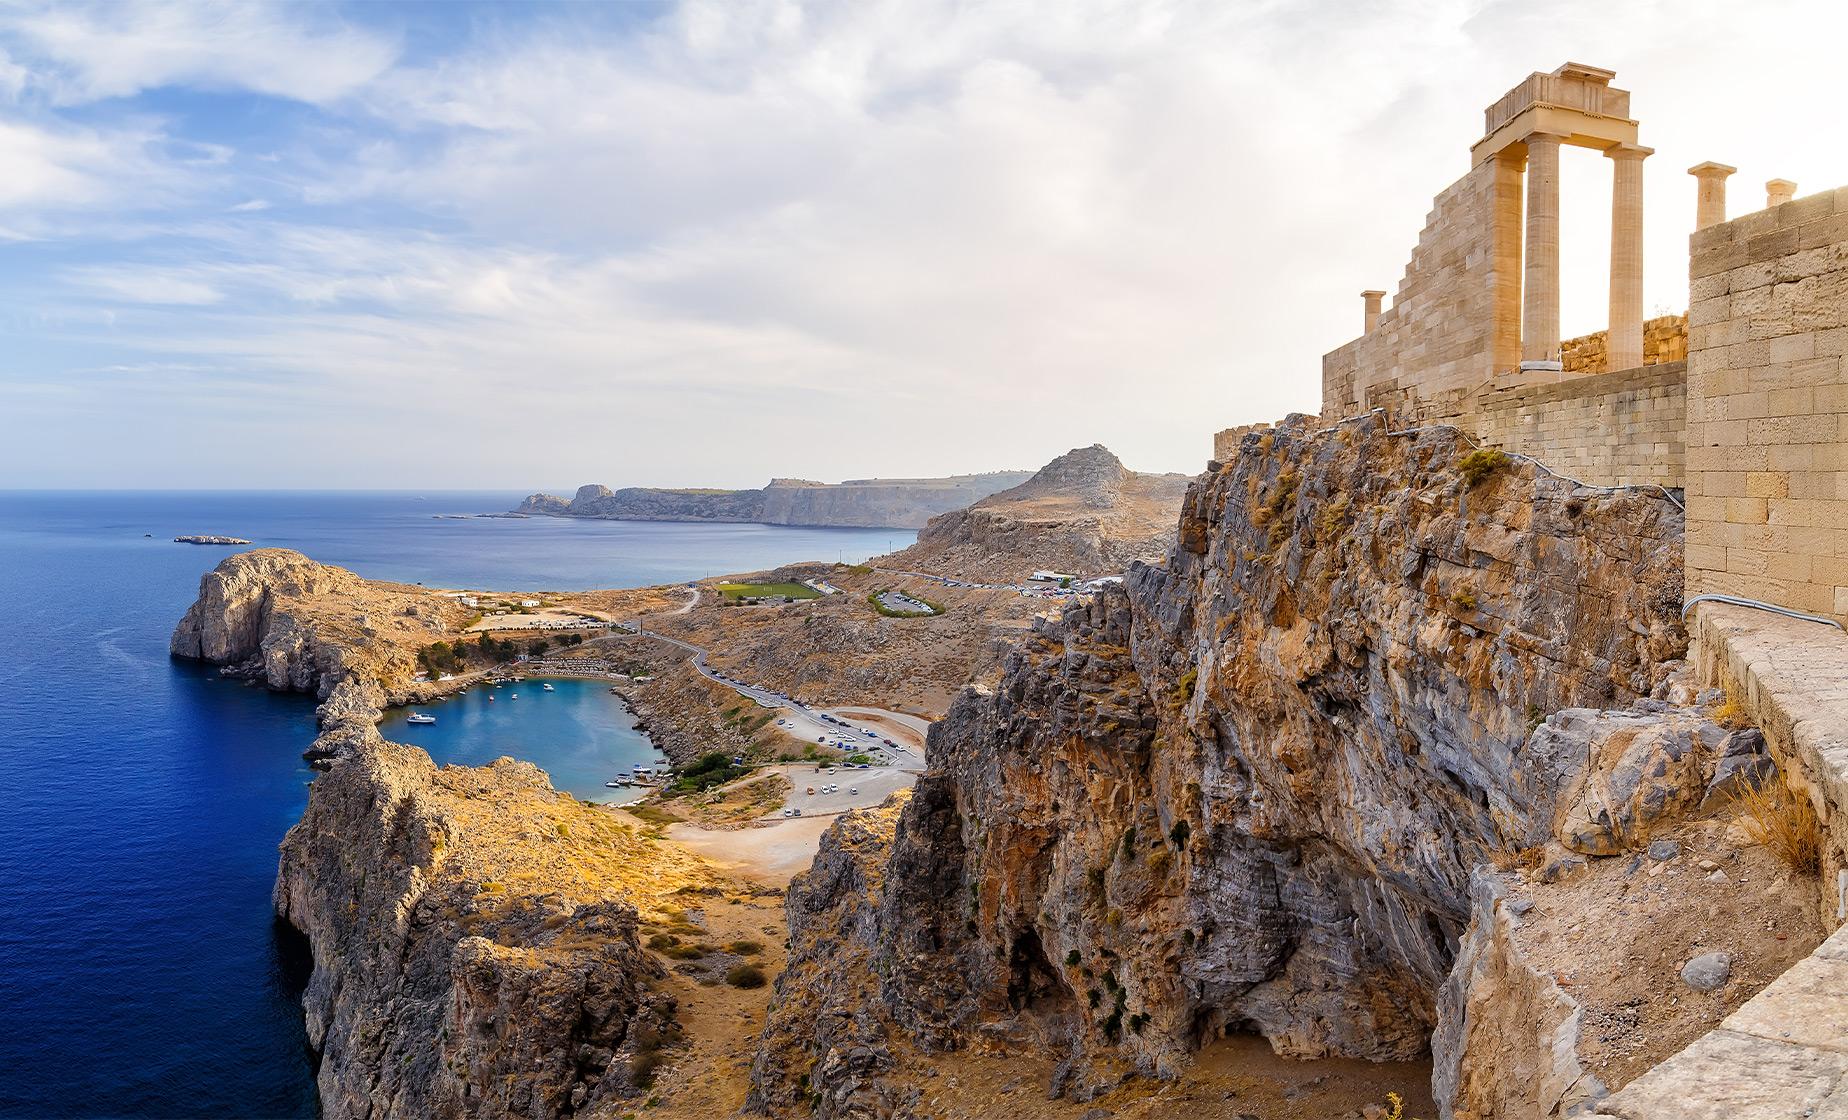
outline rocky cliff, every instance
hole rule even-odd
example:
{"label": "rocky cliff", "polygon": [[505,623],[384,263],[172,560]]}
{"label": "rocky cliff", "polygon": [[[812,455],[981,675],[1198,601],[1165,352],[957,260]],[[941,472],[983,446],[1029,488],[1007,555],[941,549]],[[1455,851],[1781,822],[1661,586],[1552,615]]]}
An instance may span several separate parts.
{"label": "rocky cliff", "polygon": [[613,490],[597,484],[582,486],[570,500],[542,493],[527,497],[515,513],[628,520],[751,522],[788,525],[919,529],[933,516],[963,506],[1027,479],[1027,472],[996,472],[934,479],[850,480],[835,485],[794,479],[776,479],[763,489],[737,490],[629,488]]}
{"label": "rocky cliff", "polygon": [[1189,480],[1183,475],[1134,473],[1101,444],[1062,454],[1021,484],[930,520],[914,545],[880,562],[884,566],[985,581],[1021,580],[1039,568],[1092,576],[1121,573],[1135,560],[1155,561],[1164,556],[1173,542],[1177,514]]}
{"label": "rocky cliff", "polygon": [[268,549],[231,556],[201,580],[200,595],[172,636],[174,655],[218,662],[227,673],[321,696],[321,733],[312,752],[328,769],[311,787],[307,810],[283,840],[275,896],[277,914],[308,938],[315,966],[303,999],[310,1041],[320,1053],[317,1079],[323,1115],[329,1118],[565,1117],[635,1106],[658,1051],[676,1036],[675,1001],[660,985],[663,969],[637,943],[638,922],[677,916],[686,896],[719,891],[723,883],[695,856],[647,838],[606,810],[554,791],[538,768],[505,758],[485,768],[436,767],[424,751],[384,741],[375,728],[385,702],[407,690],[412,650],[452,630],[468,614],[453,601],[420,588],[370,581],[287,550]]}
{"label": "rocky cliff", "polygon": [[308,937],[316,965],[304,999],[310,1041],[322,1054],[317,1078],[324,1117],[564,1117],[635,1093],[634,1060],[673,1032],[674,1000],[657,991],[662,968],[638,946],[636,898],[710,883],[690,860],[681,866],[604,811],[554,792],[537,768],[505,759],[485,768],[436,768],[424,752],[373,738],[345,755],[314,785],[307,812],[283,842],[275,901],[278,914]]}
{"label": "rocky cliff", "polygon": [[[1258,1031],[1283,1055],[1394,1058],[1424,1053],[1439,1017],[1437,997],[1472,914],[1471,870],[1494,859],[1546,848],[1591,778],[1592,737],[1533,738],[1547,715],[1565,708],[1623,708],[1662,690],[1686,647],[1680,625],[1680,509],[1659,494],[1583,489],[1518,462],[1479,455],[1447,428],[1393,436],[1377,416],[1319,431],[1304,420],[1245,437],[1233,462],[1215,464],[1189,487],[1166,565],[1132,567],[1128,581],[1043,626],[1014,654],[994,691],[966,691],[930,736],[931,769],[895,821],[883,873],[832,874],[791,889],[791,909],[854,916],[835,923],[867,966],[815,973],[814,983],[878,992],[848,1033],[817,1021],[831,991],[778,1000],[758,1062],[754,1101],[774,1113],[813,1092],[824,1116],[872,1114],[903,1097],[902,1054],[1024,1039],[1065,1056],[1050,1090],[1084,1098],[1130,1072],[1170,1076],[1202,1042],[1228,1030]],[[1624,831],[1622,813],[1606,811],[1588,830]]]}

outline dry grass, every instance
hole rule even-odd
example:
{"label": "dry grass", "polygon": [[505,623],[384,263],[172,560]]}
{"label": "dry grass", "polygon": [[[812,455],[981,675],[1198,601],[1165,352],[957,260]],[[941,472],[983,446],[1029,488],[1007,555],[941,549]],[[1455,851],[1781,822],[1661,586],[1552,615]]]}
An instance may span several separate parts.
{"label": "dry grass", "polygon": [[1730,730],[1739,730],[1752,726],[1751,716],[1744,704],[1728,691],[1723,701],[1714,712],[1712,718],[1722,726]]}
{"label": "dry grass", "polygon": [[1516,849],[1502,849],[1490,854],[1490,862],[1497,870],[1505,873],[1516,870],[1529,871],[1537,870],[1545,863],[1546,849],[1542,844]]}
{"label": "dry grass", "polygon": [[1769,850],[1783,863],[1799,873],[1813,875],[1820,872],[1823,839],[1821,822],[1809,798],[1792,791],[1784,781],[1773,779],[1756,788],[1744,787],[1736,798],[1744,814],[1744,825],[1752,839]]}

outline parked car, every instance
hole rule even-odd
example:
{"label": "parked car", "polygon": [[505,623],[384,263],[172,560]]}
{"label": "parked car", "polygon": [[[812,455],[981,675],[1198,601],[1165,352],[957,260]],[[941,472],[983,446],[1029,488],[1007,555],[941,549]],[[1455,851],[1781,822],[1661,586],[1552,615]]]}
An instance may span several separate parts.
{"label": "parked car", "polygon": [[857,795],[858,791],[857,787],[850,787],[848,791],[850,795]]}

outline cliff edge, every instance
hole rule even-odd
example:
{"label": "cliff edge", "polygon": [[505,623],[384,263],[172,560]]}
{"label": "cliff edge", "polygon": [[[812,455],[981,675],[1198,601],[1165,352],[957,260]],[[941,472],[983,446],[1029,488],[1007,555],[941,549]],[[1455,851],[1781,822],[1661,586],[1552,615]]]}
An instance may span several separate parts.
{"label": "cliff edge", "polygon": [[1013,486],[1030,476],[1025,472],[1004,471],[930,479],[871,479],[829,484],[797,479],[774,479],[765,488],[748,490],[629,488],[614,490],[595,484],[582,486],[570,500],[547,494],[529,495],[514,513],[625,520],[764,523],[781,525],[917,529],[933,517]]}
{"label": "cliff edge", "polygon": [[1185,475],[1137,473],[1126,468],[1119,458],[1100,444],[1073,450],[1052,460],[1023,483],[932,519],[913,546],[880,560],[882,566],[987,582],[1014,582],[1041,568],[1088,576],[1120,574],[1135,560],[1158,561],[1173,543],[1178,512],[1189,481]]}
{"label": "cliff edge", "polygon": [[[1451,429],[1392,435],[1380,417],[1319,431],[1303,420],[1251,437],[1189,487],[1165,566],[1134,565],[1127,581],[1043,624],[1011,657],[996,689],[965,691],[930,735],[931,768],[895,820],[883,871],[806,881],[790,909],[854,915],[873,937],[864,969],[814,970],[811,983],[877,993],[854,1021],[856,1059],[844,1064],[820,1046],[840,1032],[816,1019],[828,991],[777,1002],[756,1068],[755,1101],[775,1114],[790,1106],[798,1078],[830,1117],[889,1107],[909,1084],[902,1056],[1013,1041],[1064,1056],[1049,1091],[1084,1100],[1131,1074],[1174,1076],[1197,1048],[1228,1031],[1257,1031],[1283,1056],[1417,1057],[1439,1026],[1439,996],[1472,913],[1471,870],[1512,853],[1547,850],[1619,752],[1597,752],[1588,736],[1535,737],[1550,712],[1653,704],[1680,664],[1680,509],[1658,493],[1586,489],[1509,459],[1481,458]],[[1586,834],[1628,835],[1676,797],[1638,795],[1635,802],[1586,810]],[[1717,755],[1703,766],[1673,771],[1680,782],[1705,781]]]}

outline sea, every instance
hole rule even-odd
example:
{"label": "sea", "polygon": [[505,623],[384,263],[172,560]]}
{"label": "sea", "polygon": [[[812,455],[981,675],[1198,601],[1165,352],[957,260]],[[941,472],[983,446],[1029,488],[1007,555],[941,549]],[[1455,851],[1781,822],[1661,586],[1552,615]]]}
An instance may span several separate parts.
{"label": "sea", "polygon": [[[297,550],[376,579],[532,591],[643,586],[811,560],[856,562],[913,542],[908,531],[472,517],[514,507],[520,493],[0,492],[0,625],[12,669],[0,684],[0,1117],[314,1117],[314,1067],[298,1001],[309,970],[305,943],[271,916],[278,842],[301,814],[314,773],[299,757],[314,736],[313,701],[223,679],[212,669],[168,659],[168,635],[196,594],[199,578],[235,549],[173,543],[176,534],[222,534]],[[412,727],[391,716],[385,732],[428,749],[439,762],[482,763],[504,754],[532,760],[581,797],[608,795],[603,781],[654,754],[613,695],[591,682],[557,681],[549,694],[524,681],[517,702],[485,688],[428,709],[438,723]]]}

